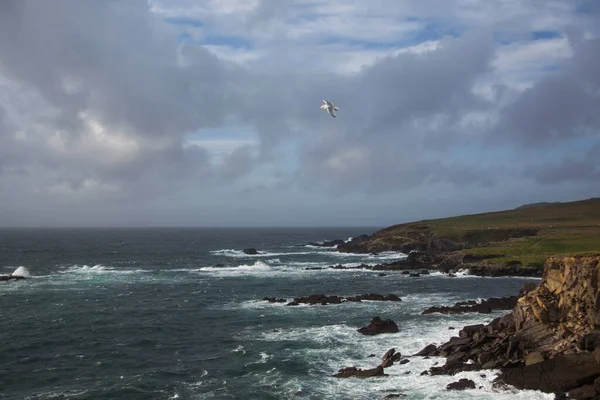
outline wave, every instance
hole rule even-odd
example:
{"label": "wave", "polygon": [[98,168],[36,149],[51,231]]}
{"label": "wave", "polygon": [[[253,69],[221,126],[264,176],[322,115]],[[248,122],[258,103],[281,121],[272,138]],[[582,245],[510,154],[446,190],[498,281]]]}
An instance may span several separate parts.
{"label": "wave", "polygon": [[[287,342],[291,341],[312,343],[312,345],[302,346],[285,354],[286,361],[310,365],[311,373],[296,384],[307,388],[321,399],[347,398],[366,399],[377,397],[385,397],[386,393],[406,393],[410,398],[479,399],[552,399],[553,395],[532,391],[513,390],[509,391],[496,391],[492,386],[492,381],[498,375],[498,370],[463,372],[453,376],[421,376],[420,372],[428,369],[437,363],[444,364],[445,358],[438,357],[409,357],[427,345],[433,343],[438,345],[448,340],[457,330],[448,330],[448,325],[458,327],[467,324],[481,322],[481,315],[453,316],[442,319],[422,318],[404,322],[397,334],[385,334],[374,337],[361,335],[356,332],[357,327],[344,324],[340,324],[306,328],[290,328],[260,333],[256,336],[248,339],[270,342]],[[384,370],[389,376],[382,378],[372,378],[368,380],[330,378],[331,374],[344,367],[373,368],[381,361],[380,357],[393,346],[411,361],[404,365],[396,364]],[[449,383],[456,381],[461,378],[473,379],[478,389],[463,392],[446,391],[445,386]],[[272,361],[277,362],[278,353]]]}
{"label": "wave", "polygon": [[245,254],[242,250],[230,249],[221,249],[219,250],[214,250],[210,251],[211,254],[216,255],[220,255],[228,257],[238,258],[265,257],[272,257],[294,255],[308,255],[315,254],[323,252],[278,252],[258,251],[258,254]]}
{"label": "wave", "polygon": [[20,266],[19,267],[15,269],[15,271],[10,275],[14,276],[29,277],[30,275],[30,273],[26,267]]}
{"label": "wave", "polygon": [[140,269],[133,270],[129,269],[120,269],[100,264],[92,265],[94,266],[84,265],[76,265],[78,264],[67,267],[66,269],[58,271],[59,273],[64,274],[82,274],[86,275],[93,274],[131,274],[149,272],[148,270]]}

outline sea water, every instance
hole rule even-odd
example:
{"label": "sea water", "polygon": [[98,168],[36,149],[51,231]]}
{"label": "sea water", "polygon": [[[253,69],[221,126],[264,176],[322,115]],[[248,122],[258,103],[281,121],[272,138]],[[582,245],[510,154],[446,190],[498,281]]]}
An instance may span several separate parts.
{"label": "sea water", "polygon": [[[437,272],[412,278],[399,272],[362,270],[327,269],[331,265],[379,264],[404,258],[402,253],[346,254],[308,243],[373,233],[377,229],[116,229],[0,230],[0,274],[29,274],[28,279],[0,283],[0,399],[378,399],[400,392],[408,399],[550,399],[554,396],[530,391],[498,391],[491,386],[498,371],[463,372],[453,376],[422,376],[420,372],[444,363],[444,358],[409,357],[409,363],[384,369],[388,376],[364,379],[343,379],[330,376],[343,367],[376,368],[383,354],[392,347],[407,357],[429,344],[442,344],[465,325],[488,322],[505,313],[450,315],[420,315],[424,309],[434,305],[451,305],[458,301],[516,294],[526,279],[518,278],[448,277]],[[373,302],[290,306],[262,301],[263,297],[291,298],[319,294],[346,296],[368,293],[397,294],[402,302]],[[356,332],[375,316],[396,321],[401,331],[369,337]],[[463,377],[476,381],[476,390],[446,391],[446,385]],[[242,249],[255,247],[261,254],[247,256]]]}

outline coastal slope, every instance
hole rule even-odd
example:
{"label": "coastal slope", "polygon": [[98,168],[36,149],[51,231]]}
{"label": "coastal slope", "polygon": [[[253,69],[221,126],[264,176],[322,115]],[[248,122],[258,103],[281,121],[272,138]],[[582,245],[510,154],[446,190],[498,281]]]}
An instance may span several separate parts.
{"label": "coastal slope", "polygon": [[600,197],[580,201],[560,203],[541,203],[522,206],[511,210],[420,221],[395,225],[386,228],[369,235],[361,235],[337,246],[339,252],[368,253],[390,251],[412,252],[409,261],[446,270],[460,268],[469,269],[476,274],[494,274],[493,270],[504,270],[498,274],[541,276],[545,260],[550,257],[586,255],[600,251]]}

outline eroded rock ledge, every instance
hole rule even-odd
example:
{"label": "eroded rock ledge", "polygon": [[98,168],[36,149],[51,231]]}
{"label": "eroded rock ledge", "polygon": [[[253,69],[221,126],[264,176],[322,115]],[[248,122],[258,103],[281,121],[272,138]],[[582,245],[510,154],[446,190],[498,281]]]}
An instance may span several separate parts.
{"label": "eroded rock ledge", "polygon": [[508,384],[521,389],[533,389],[553,393],[569,393],[569,398],[593,398],[600,395],[600,256],[549,258],[545,264],[543,277],[538,287],[519,298],[511,313],[496,319],[487,325],[476,325],[463,328],[457,336],[438,347],[430,345],[418,354],[448,357],[444,366],[430,368],[429,374],[453,374],[460,371],[493,368],[500,368],[501,372],[497,379],[497,385]]}
{"label": "eroded rock ledge", "polygon": [[[364,300],[367,301],[402,301],[399,297],[393,294],[384,295],[372,293],[366,294],[346,297],[336,296],[337,295],[328,296],[324,294],[315,294],[305,297],[296,297],[285,305],[294,306],[302,303],[307,304],[316,305],[339,304],[343,302],[360,302]],[[278,299],[274,297],[264,297],[262,301],[268,301],[272,303],[282,303],[288,301],[283,298]]]}

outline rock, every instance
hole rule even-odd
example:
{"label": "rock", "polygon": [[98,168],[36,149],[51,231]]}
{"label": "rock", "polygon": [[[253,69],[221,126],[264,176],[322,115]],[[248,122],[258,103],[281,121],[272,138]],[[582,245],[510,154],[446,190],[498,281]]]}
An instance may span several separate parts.
{"label": "rock", "polygon": [[536,351],[528,354],[525,358],[525,364],[526,366],[535,364],[541,362],[545,360],[544,356],[541,351]]}
{"label": "rock", "polygon": [[395,333],[399,331],[398,327],[396,323],[390,319],[384,320],[377,316],[373,318],[371,322],[368,326],[358,329],[357,331],[365,335],[375,335],[385,333]]}
{"label": "rock", "polygon": [[254,248],[247,248],[243,250],[243,254],[244,253],[248,255],[255,255],[260,253]]}
{"label": "rock", "polygon": [[409,277],[420,277],[420,274],[418,273],[411,273],[410,272]]}
{"label": "rock", "polygon": [[417,353],[416,352],[415,356],[431,356],[436,354],[437,352],[437,346],[433,345],[435,344],[431,344],[429,345],[428,345]]}
{"label": "rock", "polygon": [[420,274],[423,275],[428,275],[431,273],[428,270],[424,269],[420,271]]}
{"label": "rock", "polygon": [[402,359],[400,362],[401,366],[402,365],[409,363],[410,361],[409,359],[405,358],[406,359]]}
{"label": "rock", "polygon": [[266,301],[267,301],[271,303],[282,303],[287,301],[287,300],[283,298],[277,299],[274,297],[265,297],[261,300]]}
{"label": "rock", "polygon": [[332,375],[334,377],[347,378],[354,377],[365,378],[379,376],[388,376],[384,372],[384,367],[379,366],[371,369],[359,369],[355,367],[349,367],[340,369],[337,373]]}
{"label": "rock", "polygon": [[14,275],[10,274],[8,275],[4,275],[0,276],[0,281],[21,280],[27,278],[24,276],[18,275]]}
{"label": "rock", "polygon": [[475,384],[473,380],[463,378],[458,381],[450,383],[446,387],[447,390],[458,390],[475,389]]}
{"label": "rock", "polygon": [[397,398],[406,397],[406,394],[399,393],[401,394],[389,394],[384,397],[384,399],[390,399]]}
{"label": "rock", "polygon": [[600,332],[596,331],[587,334],[583,336],[578,340],[577,344],[580,350],[589,351],[594,351],[600,344]]}
{"label": "rock", "polygon": [[286,306],[298,306],[299,304],[299,303],[295,301],[292,301],[288,303],[287,302]]}
{"label": "rock", "polygon": [[382,358],[382,362],[380,365],[381,367],[386,368],[392,366],[394,362],[399,360],[401,357],[401,353],[397,352],[396,353],[394,348],[391,348],[386,352]]}
{"label": "rock", "polygon": [[[293,303],[301,303],[313,305],[318,305],[339,304],[346,301],[355,302],[359,302],[363,300],[380,301],[402,301],[399,297],[393,294],[383,295],[371,293],[372,294],[366,294],[348,297],[345,298],[340,296],[328,296],[324,294],[315,294],[305,297],[296,297],[293,299]],[[267,296],[263,300],[269,299]],[[298,305],[296,304],[287,304],[290,305]]]}
{"label": "rock", "polygon": [[559,354],[554,358],[530,365],[502,369],[500,374],[495,380],[509,384],[519,389],[525,389],[540,390],[547,393],[560,392],[566,392],[594,382],[594,380],[600,376],[600,366],[591,353],[579,353],[577,354]]}
{"label": "rock", "polygon": [[384,273],[380,273],[378,274],[377,275],[377,276],[382,277],[386,276],[388,275]]}
{"label": "rock", "polygon": [[427,309],[422,312],[423,315],[433,313],[452,314],[456,314],[468,312],[489,313],[495,310],[511,310],[516,306],[519,296],[510,296],[512,297],[490,298],[479,303],[473,301],[463,302],[459,302],[452,306],[434,306]]}
{"label": "rock", "polygon": [[591,384],[587,384],[575,389],[573,389],[568,392],[569,399],[591,399],[596,397],[596,388]]}

